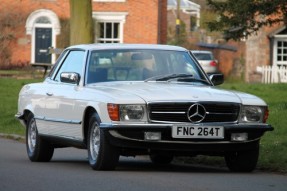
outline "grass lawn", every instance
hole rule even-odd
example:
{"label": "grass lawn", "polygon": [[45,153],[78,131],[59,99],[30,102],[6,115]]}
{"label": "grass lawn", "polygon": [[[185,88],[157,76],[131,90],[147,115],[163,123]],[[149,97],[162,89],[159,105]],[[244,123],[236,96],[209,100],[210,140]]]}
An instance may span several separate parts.
{"label": "grass lawn", "polygon": [[[220,86],[221,88],[250,93],[259,96],[267,102],[269,106],[269,116],[268,123],[272,125],[275,129],[273,132],[266,132],[262,139],[261,144],[260,158],[259,161],[258,168],[261,169],[286,173],[287,171],[287,84],[256,84],[234,83],[227,83]],[[9,78],[0,78],[0,94],[1,98],[0,105],[0,133],[24,135],[25,130],[14,117],[17,111],[17,104],[18,94],[21,88],[24,84],[41,81],[40,79],[34,80],[24,79],[20,80]],[[207,158],[199,158],[197,162],[200,161],[211,163],[223,164],[225,162],[221,159],[211,159],[211,161]]]}
{"label": "grass lawn", "polygon": [[1,99],[0,104],[0,133],[9,134],[25,135],[24,134],[25,130],[23,126],[14,117],[17,112],[17,108],[18,96],[19,92],[23,85],[30,83],[40,81],[38,80],[34,80],[28,79],[22,80],[18,80],[10,78],[1,78],[0,81],[0,95]]}

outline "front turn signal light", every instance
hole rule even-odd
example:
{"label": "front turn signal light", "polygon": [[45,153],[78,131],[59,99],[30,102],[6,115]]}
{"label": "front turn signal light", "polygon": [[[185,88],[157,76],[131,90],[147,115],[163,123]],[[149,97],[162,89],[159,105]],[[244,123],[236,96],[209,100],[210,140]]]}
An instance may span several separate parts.
{"label": "front turn signal light", "polygon": [[269,111],[267,107],[265,110],[263,121],[263,123],[266,123],[269,116]]}
{"label": "front turn signal light", "polygon": [[108,103],[107,106],[109,116],[112,121],[118,121],[120,120],[119,113],[119,105],[115,104]]}

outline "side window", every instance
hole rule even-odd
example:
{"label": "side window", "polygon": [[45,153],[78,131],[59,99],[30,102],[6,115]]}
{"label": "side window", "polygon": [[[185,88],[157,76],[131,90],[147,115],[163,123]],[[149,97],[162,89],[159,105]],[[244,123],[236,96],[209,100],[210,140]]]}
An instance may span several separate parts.
{"label": "side window", "polygon": [[55,78],[56,81],[60,81],[60,77],[61,73],[66,72],[75,72],[80,74],[81,76],[82,74],[83,68],[83,64],[85,52],[84,51],[74,50],[69,52],[66,58],[61,66],[61,67],[57,73],[56,77]]}

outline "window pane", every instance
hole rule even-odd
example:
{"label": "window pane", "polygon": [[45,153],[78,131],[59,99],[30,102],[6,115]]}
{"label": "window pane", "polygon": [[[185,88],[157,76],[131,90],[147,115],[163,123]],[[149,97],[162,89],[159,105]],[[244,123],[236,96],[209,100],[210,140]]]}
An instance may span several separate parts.
{"label": "window pane", "polygon": [[278,41],[277,44],[278,47],[281,47],[282,46],[282,42],[280,41]]}
{"label": "window pane", "polygon": [[118,38],[119,37],[118,32],[119,34],[119,23],[114,23],[114,29],[113,38]]}
{"label": "window pane", "polygon": [[280,54],[282,53],[282,49],[280,48],[279,47],[277,53]]}
{"label": "window pane", "polygon": [[287,47],[287,42],[285,41],[284,40],[283,45],[286,49]]}
{"label": "window pane", "polygon": [[50,20],[46,17],[44,16],[37,18],[36,23],[49,24],[51,24]]}
{"label": "window pane", "polygon": [[105,38],[112,38],[112,23],[106,23],[106,32],[105,30],[106,35]]}
{"label": "window pane", "polygon": [[281,61],[282,60],[282,56],[277,56],[277,61]]}
{"label": "window pane", "polygon": [[119,43],[120,41],[120,33],[119,35],[120,27],[120,23],[106,22],[102,22],[97,24],[97,29],[95,30],[100,31],[96,33],[97,37],[96,38],[98,43]]}
{"label": "window pane", "polygon": [[105,38],[105,33],[104,35],[105,31],[105,26],[104,28],[105,24],[106,23],[100,23],[100,38]]}
{"label": "window pane", "polygon": [[287,56],[283,56],[283,61],[287,61]]}

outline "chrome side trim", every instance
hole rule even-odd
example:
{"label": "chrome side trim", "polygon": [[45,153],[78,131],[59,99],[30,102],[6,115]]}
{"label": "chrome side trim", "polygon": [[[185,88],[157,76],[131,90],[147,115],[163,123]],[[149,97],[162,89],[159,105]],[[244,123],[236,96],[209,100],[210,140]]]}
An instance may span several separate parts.
{"label": "chrome side trim", "polygon": [[63,123],[75,124],[79,124],[83,123],[79,120],[69,120],[61,119],[51,118],[47,118],[43,116],[36,116],[38,117],[34,117],[36,118],[34,119],[41,120],[52,122]]}

